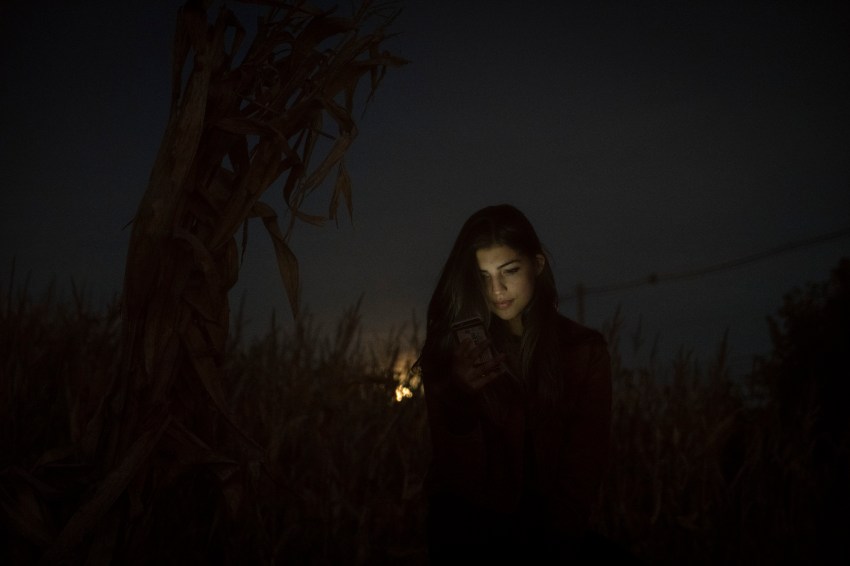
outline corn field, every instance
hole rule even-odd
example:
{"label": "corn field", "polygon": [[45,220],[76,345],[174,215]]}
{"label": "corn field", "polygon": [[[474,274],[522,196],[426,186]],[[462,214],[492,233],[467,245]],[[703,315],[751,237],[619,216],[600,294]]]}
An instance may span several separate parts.
{"label": "corn field", "polygon": [[[174,41],[170,114],[160,149],[132,225],[122,294],[104,309],[91,307],[84,290],[74,287],[66,300],[53,288],[37,298],[11,274],[0,295],[0,561],[11,564],[328,564],[425,564],[423,483],[430,451],[421,383],[407,371],[419,345],[418,323],[411,321],[376,341],[363,338],[358,304],[341,314],[335,330],[318,329],[299,309],[298,262],[287,241],[298,222],[317,224],[337,219],[341,207],[352,213],[352,185],[343,157],[358,133],[354,117],[361,80],[369,84],[368,101],[388,70],[407,63],[383,48],[396,12],[394,4],[364,1],[347,16],[300,1],[243,0],[269,8],[248,46],[246,29],[226,6],[209,22],[203,2],[188,0],[178,14]],[[805,403],[788,402],[786,369],[807,369],[806,356],[764,360],[747,384],[730,381],[724,342],[713,361],[701,364],[684,350],[672,363],[651,358],[643,367],[623,367],[619,353],[623,323],[615,314],[605,330],[613,351],[615,400],[611,462],[593,526],[605,541],[648,563],[774,563],[820,556],[821,541],[840,531],[822,510],[835,511],[828,488],[844,485],[829,466],[836,461],[846,470],[848,432],[843,420],[825,436],[823,423],[839,414],[817,390]],[[295,323],[282,329],[273,314],[264,337],[243,337],[238,316],[232,321],[229,292],[237,280],[251,222],[260,221],[271,239]],[[326,215],[306,211],[304,203],[333,177]],[[274,187],[282,199],[283,213],[261,199]],[[832,501],[850,501],[845,487]],[[775,342],[790,335],[773,327]],[[835,336],[850,327],[840,318]]]}
{"label": "corn field", "polygon": [[[404,372],[419,342],[415,322],[403,324],[377,341],[364,339],[357,305],[341,315],[335,329],[319,329],[306,320],[283,330],[273,316],[263,337],[242,338],[237,317],[227,349],[222,394],[229,416],[190,424],[216,441],[214,451],[185,429],[170,430],[146,457],[164,461],[178,480],[156,477],[163,490],[144,505],[169,511],[155,514],[146,551],[128,562],[426,564],[422,483],[430,455],[422,388]],[[615,315],[605,327],[613,352],[615,398],[611,461],[592,524],[607,540],[648,564],[751,564],[808,563],[819,556],[819,511],[828,492],[816,458],[818,409],[810,406],[795,416],[795,427],[784,427],[777,400],[753,392],[747,382],[730,381],[725,363],[725,345],[720,342],[716,359],[701,364],[685,351],[667,363],[652,356],[643,367],[622,367],[619,348],[640,347],[638,338],[623,339],[624,322]],[[0,328],[2,405],[0,492],[3,526],[0,560],[10,564],[37,564],[90,495],[97,476],[97,461],[86,456],[84,426],[119,365],[120,316],[114,305],[99,311],[89,306],[84,290],[74,289],[70,301],[59,301],[52,291],[36,300],[25,290],[3,289]],[[412,396],[396,395],[400,384],[407,385]],[[245,436],[243,443],[233,443],[233,428]],[[74,553],[68,563],[84,561]]]}

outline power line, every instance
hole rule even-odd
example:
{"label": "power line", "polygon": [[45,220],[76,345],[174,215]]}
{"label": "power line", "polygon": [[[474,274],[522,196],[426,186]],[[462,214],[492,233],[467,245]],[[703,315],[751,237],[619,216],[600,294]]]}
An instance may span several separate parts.
{"label": "power line", "polygon": [[[841,230],[827,233],[822,235],[777,246],[764,251],[700,268],[680,272],[668,273],[662,273],[654,272],[644,277],[619,283],[586,287],[580,283],[576,286],[576,292],[560,296],[560,300],[569,300],[578,297],[581,304],[583,298],[589,295],[602,295],[648,285],[654,285],[661,282],[699,278],[708,274],[735,268],[752,263],[799,248],[811,246],[850,235],[850,226]],[[580,304],[580,319],[582,312],[584,306]]]}

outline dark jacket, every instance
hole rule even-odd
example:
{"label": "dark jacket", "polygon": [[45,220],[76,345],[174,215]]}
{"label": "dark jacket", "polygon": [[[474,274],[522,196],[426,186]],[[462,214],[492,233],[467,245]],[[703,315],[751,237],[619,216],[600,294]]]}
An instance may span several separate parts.
{"label": "dark jacket", "polygon": [[607,345],[601,334],[561,316],[558,325],[558,342],[563,353],[562,362],[563,395],[558,400],[542,399],[534,394],[507,396],[501,418],[492,420],[474,406],[480,400],[465,395],[448,385],[443,375],[428,375],[437,372],[437,368],[422,367],[433,451],[433,458],[428,481],[428,489],[433,501],[450,502],[479,511],[481,516],[509,520],[515,519],[526,525],[530,519],[540,528],[568,537],[580,537],[586,528],[592,505],[596,500],[608,456],[611,413],[611,368]]}

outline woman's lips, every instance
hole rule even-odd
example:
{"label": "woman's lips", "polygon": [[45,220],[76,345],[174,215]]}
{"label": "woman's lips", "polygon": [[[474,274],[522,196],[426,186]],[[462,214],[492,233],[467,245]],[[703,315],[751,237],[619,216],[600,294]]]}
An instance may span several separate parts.
{"label": "woman's lips", "polygon": [[504,310],[508,308],[512,305],[513,301],[514,300],[508,300],[504,301],[497,301],[493,303],[494,307],[499,310]]}

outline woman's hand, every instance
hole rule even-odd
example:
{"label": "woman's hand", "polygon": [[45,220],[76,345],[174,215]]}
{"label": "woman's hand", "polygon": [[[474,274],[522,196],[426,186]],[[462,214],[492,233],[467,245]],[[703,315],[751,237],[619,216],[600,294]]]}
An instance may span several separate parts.
{"label": "woman's hand", "polygon": [[470,339],[466,339],[455,348],[452,360],[452,374],[456,382],[466,391],[473,394],[495,379],[503,372],[503,364],[506,358],[505,354],[499,354],[486,362],[478,362],[479,358],[491,347],[491,342],[486,340],[476,345]]}

